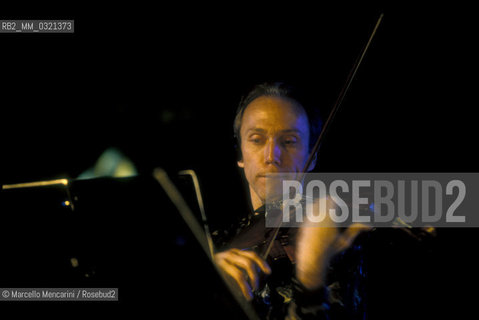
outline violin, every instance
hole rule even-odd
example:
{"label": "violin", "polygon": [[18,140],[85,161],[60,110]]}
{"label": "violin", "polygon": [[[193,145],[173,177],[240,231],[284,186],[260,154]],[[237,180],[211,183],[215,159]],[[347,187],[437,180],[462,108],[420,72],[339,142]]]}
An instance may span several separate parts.
{"label": "violin", "polygon": [[242,229],[229,245],[232,248],[247,249],[252,250],[259,254],[263,259],[273,261],[286,258],[293,263],[295,262],[294,257],[294,242],[297,231],[298,228],[281,228],[275,229],[266,227],[265,215],[263,207],[258,210],[260,213],[252,217],[248,225]]}

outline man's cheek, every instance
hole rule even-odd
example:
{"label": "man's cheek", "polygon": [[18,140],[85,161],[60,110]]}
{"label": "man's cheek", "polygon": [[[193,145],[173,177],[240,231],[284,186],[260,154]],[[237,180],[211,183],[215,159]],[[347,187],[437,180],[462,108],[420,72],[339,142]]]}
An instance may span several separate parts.
{"label": "man's cheek", "polygon": [[252,168],[246,167],[245,168],[245,174],[247,179],[250,184],[256,183],[255,182],[255,174],[253,170],[250,169]]}

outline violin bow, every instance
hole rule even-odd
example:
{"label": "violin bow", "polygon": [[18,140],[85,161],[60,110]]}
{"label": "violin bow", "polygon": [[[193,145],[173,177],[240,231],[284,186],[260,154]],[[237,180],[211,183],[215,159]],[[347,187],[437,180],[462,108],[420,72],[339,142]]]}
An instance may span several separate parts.
{"label": "violin bow", "polygon": [[[366,44],[361,51],[354,64],[346,79],[346,81],[340,92],[326,121],[306,162],[303,169],[299,174],[299,181],[302,181],[318,151],[326,132],[330,126],[344,99],[367,51],[385,14],[381,13],[377,21],[373,30],[370,35]],[[280,226],[276,227],[262,257],[264,260],[268,257],[282,224]]]}

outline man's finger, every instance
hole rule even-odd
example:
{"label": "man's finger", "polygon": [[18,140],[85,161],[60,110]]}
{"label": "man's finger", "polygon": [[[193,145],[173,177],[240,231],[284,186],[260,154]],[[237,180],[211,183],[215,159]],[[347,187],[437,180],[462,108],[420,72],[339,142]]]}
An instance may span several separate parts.
{"label": "man's finger", "polygon": [[226,257],[226,261],[231,264],[243,270],[247,274],[252,288],[255,290],[257,289],[259,281],[259,277],[257,271],[257,266],[255,261],[248,257],[240,254],[235,253]]}
{"label": "man's finger", "polygon": [[222,270],[233,279],[236,284],[239,288],[245,298],[250,302],[253,298],[252,290],[245,278],[244,273],[235,266],[236,265],[231,264],[226,260],[223,261],[223,266]]}
{"label": "man's finger", "polygon": [[372,227],[364,224],[359,223],[355,223],[350,226],[342,233],[340,237],[337,241],[337,252],[339,252],[348,248],[354,241],[358,235],[366,231],[368,231],[372,229]]}
{"label": "man's finger", "polygon": [[263,273],[267,274],[271,274],[271,269],[270,267],[265,260],[261,258],[258,254],[253,251],[249,250],[238,250],[233,252],[239,255],[244,256],[254,261],[255,263],[260,269]]}
{"label": "man's finger", "polygon": [[361,233],[365,231],[368,231],[374,228],[372,226],[360,223],[355,223],[351,225],[350,225],[345,232],[345,235],[351,239],[353,240]]}

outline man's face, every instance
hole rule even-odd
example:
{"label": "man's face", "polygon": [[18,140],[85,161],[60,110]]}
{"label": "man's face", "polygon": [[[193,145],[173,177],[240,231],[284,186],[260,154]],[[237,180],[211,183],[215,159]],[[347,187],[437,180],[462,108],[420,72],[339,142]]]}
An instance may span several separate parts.
{"label": "man's face", "polygon": [[271,180],[265,177],[266,173],[301,172],[308,156],[309,136],[309,127],[308,120],[303,108],[293,101],[285,98],[262,96],[249,103],[244,112],[240,129],[242,160],[238,161],[239,167],[244,168],[246,178],[249,184],[253,200],[258,199],[265,202],[267,192],[271,192]]}

